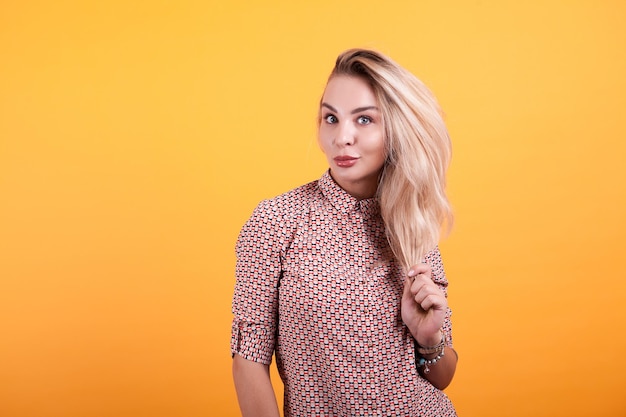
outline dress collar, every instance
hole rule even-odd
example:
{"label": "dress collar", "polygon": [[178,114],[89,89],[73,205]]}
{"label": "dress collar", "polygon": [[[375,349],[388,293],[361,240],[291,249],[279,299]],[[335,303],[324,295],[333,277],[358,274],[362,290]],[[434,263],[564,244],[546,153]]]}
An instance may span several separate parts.
{"label": "dress collar", "polygon": [[348,193],[339,186],[330,175],[330,171],[328,169],[318,182],[321,192],[330,203],[334,207],[342,213],[350,214],[358,212],[367,217],[376,215],[380,212],[378,200],[376,197],[359,200]]}

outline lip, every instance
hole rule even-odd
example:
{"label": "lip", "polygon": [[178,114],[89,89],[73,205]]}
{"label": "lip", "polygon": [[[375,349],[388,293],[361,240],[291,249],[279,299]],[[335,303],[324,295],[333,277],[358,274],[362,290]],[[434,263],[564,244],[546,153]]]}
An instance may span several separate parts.
{"label": "lip", "polygon": [[341,155],[334,158],[335,163],[340,167],[350,167],[354,165],[355,165],[359,158],[354,156],[346,155]]}

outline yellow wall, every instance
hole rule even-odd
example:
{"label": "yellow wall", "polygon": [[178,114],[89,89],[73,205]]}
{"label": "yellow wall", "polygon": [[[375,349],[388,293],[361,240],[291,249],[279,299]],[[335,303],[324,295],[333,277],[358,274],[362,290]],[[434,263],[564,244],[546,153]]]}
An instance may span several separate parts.
{"label": "yellow wall", "polygon": [[188,416],[236,416],[238,411],[230,374],[229,339],[235,239],[239,229],[258,201],[319,177],[325,168],[315,142],[315,107],[336,54],[352,45],[379,48],[416,73],[435,91],[445,110],[456,150],[448,184],[458,219],[452,236],[441,245],[448,273],[460,367],[449,393],[463,417],[625,416],[626,289],[623,261],[626,254],[626,123],[626,6],[621,1],[325,1],[107,1],[96,1],[2,1],[0,12],[0,415],[9,417]]}

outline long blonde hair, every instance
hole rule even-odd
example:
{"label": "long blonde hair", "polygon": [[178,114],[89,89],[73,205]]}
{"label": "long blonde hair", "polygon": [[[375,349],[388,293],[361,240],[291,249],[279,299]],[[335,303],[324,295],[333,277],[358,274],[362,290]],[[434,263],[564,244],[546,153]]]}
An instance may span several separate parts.
{"label": "long blonde hair", "polygon": [[351,49],[339,54],[330,78],[339,75],[360,77],[368,82],[376,95],[381,110],[385,136],[386,160],[379,180],[377,192],[390,246],[401,265],[408,268],[422,261],[425,255],[438,245],[443,225],[448,231],[452,223],[452,212],[445,190],[447,169],[451,156],[451,145],[449,135],[443,120],[440,107],[430,90],[415,76],[381,53],[364,49]]}

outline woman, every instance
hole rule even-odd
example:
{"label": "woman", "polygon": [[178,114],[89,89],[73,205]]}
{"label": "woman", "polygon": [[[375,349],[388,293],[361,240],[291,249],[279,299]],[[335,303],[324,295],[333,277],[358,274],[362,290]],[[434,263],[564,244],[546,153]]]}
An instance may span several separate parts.
{"label": "woman", "polygon": [[451,224],[451,210],[445,194],[445,175],[451,152],[449,138],[436,100],[420,81],[383,54],[357,48],[340,54],[321,98],[319,118],[319,144],[330,166],[321,179],[260,203],[242,229],[237,244],[237,280],[234,293],[232,338],[233,376],[243,416],[280,416],[269,376],[269,366],[274,352],[285,390],[284,416],[455,416],[454,408],[442,390],[452,381],[458,357],[452,347],[450,312],[447,302],[447,282],[437,244],[442,224]]}

